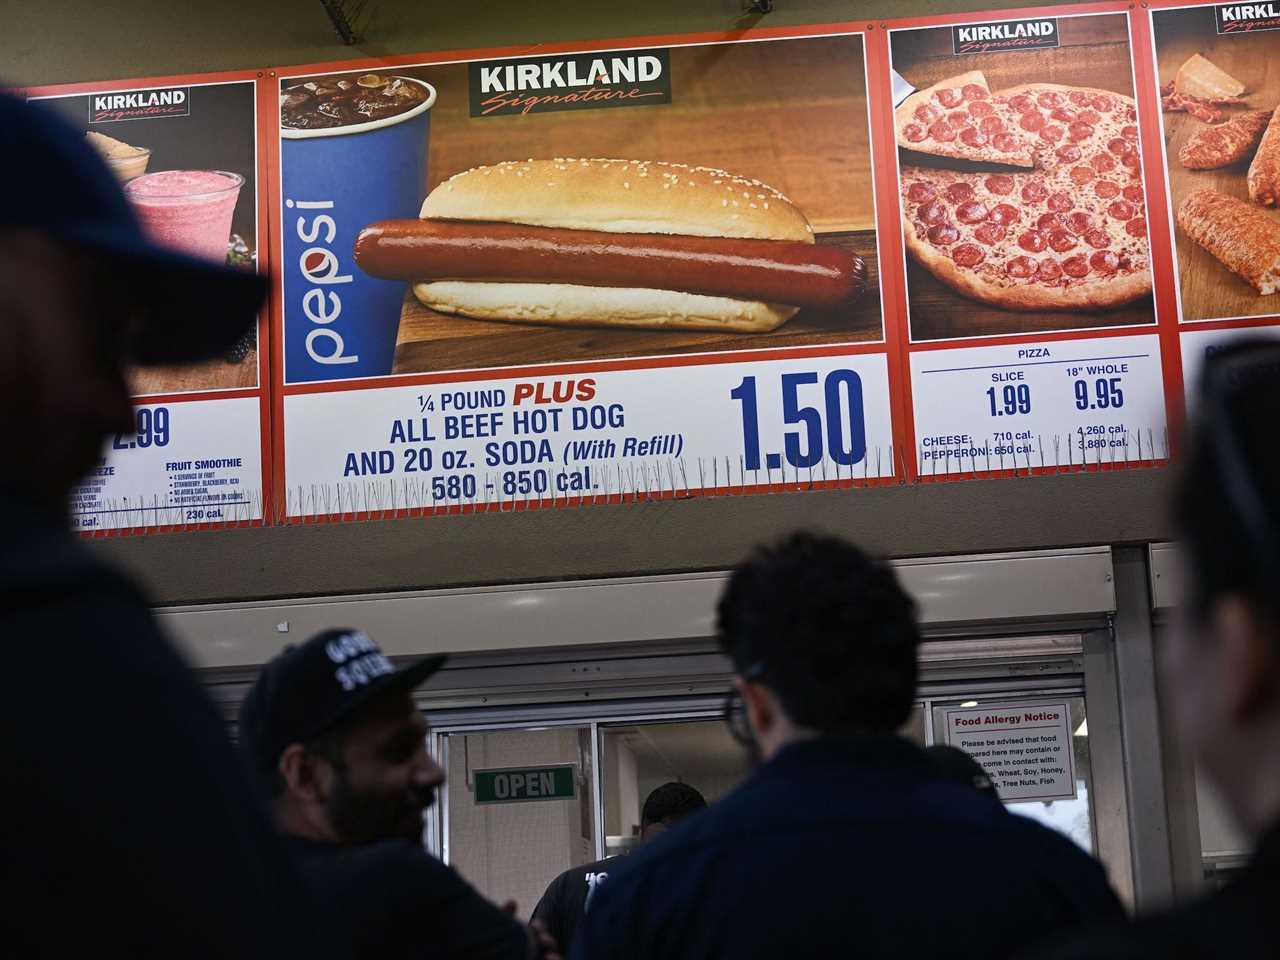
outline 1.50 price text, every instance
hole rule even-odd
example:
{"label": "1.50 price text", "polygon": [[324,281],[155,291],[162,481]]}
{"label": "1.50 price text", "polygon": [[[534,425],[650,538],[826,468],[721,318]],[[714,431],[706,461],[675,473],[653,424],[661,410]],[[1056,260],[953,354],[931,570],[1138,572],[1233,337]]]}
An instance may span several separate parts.
{"label": "1.50 price text", "polygon": [[866,432],[862,380],[854,370],[840,369],[829,372],[821,382],[817,372],[784,373],[780,378],[782,423],[798,429],[783,431],[781,451],[762,453],[757,376],[746,376],[729,394],[741,404],[743,439],[743,467],[749,471],[757,471],[765,464],[769,470],[779,469],[784,461],[794,469],[810,468],[829,458],[838,465],[849,466],[862,461],[866,455]]}

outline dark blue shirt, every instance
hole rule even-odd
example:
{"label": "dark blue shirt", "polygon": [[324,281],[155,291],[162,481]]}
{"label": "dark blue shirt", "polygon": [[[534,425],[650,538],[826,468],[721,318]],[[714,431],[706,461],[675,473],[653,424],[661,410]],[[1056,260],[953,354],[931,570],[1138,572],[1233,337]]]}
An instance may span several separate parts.
{"label": "dark blue shirt", "polygon": [[0,754],[4,759],[4,788],[0,808],[0,886],[7,891],[0,913],[0,955],[15,957],[86,957],[107,953],[120,957],[198,960],[319,960],[321,948],[299,883],[226,735],[225,726],[195,676],[160,631],[136,585],[103,565],[66,527],[66,520],[0,492],[0,653],[5,671],[0,707]]}
{"label": "dark blue shirt", "polygon": [[527,929],[465,882],[456,871],[428,854],[422,846],[402,839],[347,846],[287,836],[288,848],[295,858],[321,923],[320,928],[342,955],[356,960],[429,957],[433,960],[527,960],[531,955],[531,942]]}
{"label": "dark blue shirt", "polygon": [[574,960],[847,957],[865,958],[1006,957],[1036,941],[1090,921],[1119,918],[1124,913],[1099,864],[1064,837],[1032,821],[1012,814],[971,788],[940,780],[923,751],[904,739],[882,738],[810,740],[789,745],[723,800],[627,857],[597,892],[573,948]]}

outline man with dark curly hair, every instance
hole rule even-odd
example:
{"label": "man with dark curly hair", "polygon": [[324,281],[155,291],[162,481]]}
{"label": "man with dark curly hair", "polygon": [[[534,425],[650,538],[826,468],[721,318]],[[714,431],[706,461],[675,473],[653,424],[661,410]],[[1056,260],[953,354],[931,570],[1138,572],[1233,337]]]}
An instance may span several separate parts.
{"label": "man with dark curly hair", "polygon": [[733,663],[736,706],[729,711],[760,764],[750,779],[706,812],[681,824],[625,859],[597,892],[573,950],[574,958],[741,958],[745,957],[998,958],[1086,921],[1121,916],[1122,910],[1099,865],[1069,840],[944,776],[919,747],[898,735],[914,706],[919,638],[914,606],[889,565],[836,538],[801,533],[759,551],[734,572],[718,607],[719,640]]}

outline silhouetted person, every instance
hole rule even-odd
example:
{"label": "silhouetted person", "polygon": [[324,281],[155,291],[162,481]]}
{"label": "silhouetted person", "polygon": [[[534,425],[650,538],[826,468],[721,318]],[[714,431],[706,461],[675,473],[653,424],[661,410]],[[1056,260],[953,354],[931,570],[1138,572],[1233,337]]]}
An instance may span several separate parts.
{"label": "silhouetted person", "polygon": [[[612,866],[621,859],[615,856],[566,870],[552,881],[532,914],[532,919],[540,921],[566,954],[569,950],[578,926],[588,910],[595,891],[607,880]],[[684,783],[670,782],[658,787],[649,794],[642,807],[640,841],[644,843],[661,834],[683,819],[706,808],[706,800],[696,789]]]}
{"label": "silhouetted person", "polygon": [[936,744],[925,749],[925,754],[933,763],[938,773],[942,779],[972,787],[980,795],[996,803],[1000,803],[998,791],[988,773],[976,759],[962,749],[946,744]]}
{"label": "silhouetted person", "polygon": [[1198,414],[1173,506],[1186,568],[1187,605],[1158,651],[1164,688],[1161,704],[1171,709],[1177,730],[1197,755],[1197,765],[1216,785],[1234,817],[1257,846],[1250,865],[1224,889],[1193,904],[1122,928],[1091,935],[1038,955],[1056,958],[1228,958],[1242,960],[1280,956],[1280,446],[1280,343],[1253,340],[1226,347],[1208,358],[1199,395]]}
{"label": "silhouetted person", "polygon": [[915,696],[919,635],[912,603],[888,565],[835,538],[798,534],[771,549],[762,549],[734,572],[718,607],[720,642],[733,661],[742,711],[733,711],[762,764],[744,783],[704,813],[679,825],[625,859],[598,890],[575,943],[573,957],[587,960],[769,957],[948,958],[1005,958],[1024,943],[1091,919],[1118,917],[1122,911],[1099,865],[1063,836],[992,803],[969,786],[946,781],[919,747],[896,734],[909,717]]}
{"label": "silhouetted person", "polygon": [[479,894],[452,869],[428,854],[422,844],[423,818],[446,774],[426,750],[427,723],[414,703],[411,691],[444,663],[444,655],[425,657],[397,672],[378,646],[361,630],[328,630],[282,652],[264,666],[242,705],[239,717],[242,751],[271,798],[277,820],[333,941],[355,958],[418,957],[518,960],[557,953],[540,931],[532,931]]}
{"label": "silhouetted person", "polygon": [[315,954],[291,874],[226,736],[225,726],[187,666],[160,632],[137,585],[105,564],[69,532],[69,493],[100,457],[107,436],[134,430],[124,364],[193,361],[222,355],[253,322],[266,285],[258,277],[155,248],[145,238],[114,177],[79,134],[39,107],[0,95],[0,417],[0,637],[6,683],[0,699],[0,749],[5,769],[0,815],[0,880],[7,892],[0,916],[0,943],[8,956],[80,956],[289,958]]}

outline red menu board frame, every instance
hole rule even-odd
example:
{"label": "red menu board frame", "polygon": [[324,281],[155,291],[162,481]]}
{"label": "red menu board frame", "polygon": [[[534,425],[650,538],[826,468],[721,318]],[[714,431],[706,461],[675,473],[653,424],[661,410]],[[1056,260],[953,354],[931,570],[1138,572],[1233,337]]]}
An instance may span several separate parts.
{"label": "red menu board frame", "polygon": [[[880,257],[881,340],[825,346],[735,350],[729,355],[735,363],[884,354],[889,370],[889,405],[897,464],[892,477],[855,477],[834,480],[799,476],[793,480],[778,479],[759,483],[713,483],[700,488],[679,490],[675,478],[650,490],[610,491],[583,496],[537,496],[486,503],[464,503],[442,507],[385,508],[376,510],[339,509],[306,516],[288,517],[288,522],[313,522],[371,516],[396,517],[427,514],[537,509],[572,503],[617,503],[646,499],[793,491],[906,482],[909,468],[904,452],[903,385],[896,376],[903,344],[898,323],[900,275],[893,257]],[[886,127],[883,98],[875,95],[876,78],[883,70],[877,24],[859,21],[786,28],[755,28],[740,31],[632,37],[610,40],[494,48],[302,65],[268,71],[269,78],[415,67],[471,61],[665,47],[682,48],[717,44],[861,35],[867,80],[867,105],[871,135],[870,157],[873,168],[883,163],[891,148],[881,133]],[[340,383],[286,383],[284,351],[273,350],[276,502],[287,503],[292,492],[285,466],[288,429],[285,407],[289,397],[367,390],[383,385],[381,379],[352,379]],[[715,353],[531,364],[518,367],[518,376],[526,378],[704,366],[726,363],[726,355]],[[427,386],[444,383],[476,383],[510,375],[505,370],[463,369],[392,377],[396,385]],[[885,249],[886,229],[892,227],[892,187],[874,178],[871,185],[880,250]],[[282,211],[280,140],[270,140],[272,209]],[[283,337],[284,309],[280,282],[273,289],[273,331],[277,345]],[[278,221],[272,236],[279,242],[285,230]],[[300,501],[309,492],[304,488],[297,491]],[[274,256],[283,256],[278,245]]]}
{"label": "red menu board frame", "polygon": [[[344,380],[288,378],[284,283],[273,283],[270,302],[260,318],[256,387],[147,394],[146,403],[184,403],[223,398],[259,398],[262,448],[263,518],[251,521],[142,524],[147,531],[535,509],[581,504],[826,489],[1161,466],[1177,456],[1185,412],[1185,334],[1280,329],[1280,315],[1262,313],[1230,318],[1184,319],[1180,314],[1177,233],[1166,136],[1172,135],[1161,105],[1156,19],[1160,12],[1214,7],[1194,0],[1142,3],[1101,2],[873,21],[864,21],[513,46],[306,64],[281,68],[36,87],[23,91],[33,97],[67,96],[154,87],[254,81],[256,103],[258,270],[278,274],[287,267],[279,104],[283,83],[310,76],[420,70],[474,63],[635,51],[686,51],[737,44],[859,37],[865,86],[870,195],[882,323],[879,339],[721,347],[680,352],[603,352],[566,359],[544,356],[509,363],[475,362],[350,377]],[[903,163],[895,114],[893,73],[912,49],[938,48],[941,29],[974,25],[1038,21],[1102,23],[1114,55],[1126,43],[1132,82],[1139,208],[1144,210],[1151,279],[1149,307],[1108,319],[1091,316],[1077,328],[1060,319],[1016,321],[974,311],[962,297],[954,302],[981,320],[970,328],[912,327],[912,295],[924,275],[908,254],[899,171]],[[438,389],[447,383],[474,390],[496,381],[577,378],[656,371],[715,371],[724,365],[881,357],[887,366],[887,404],[892,468],[872,474],[816,475],[784,466],[752,471],[725,461],[723,473],[691,478],[624,483],[585,490],[534,492],[521,496],[465,497],[418,503],[335,501],[324,509],[290,510],[290,497],[302,501],[312,478],[287,476],[290,398],[370,395],[388,388]],[[953,372],[934,360],[973,363],[991,353],[992,360],[954,370],[998,371],[1036,365],[993,354],[989,349],[1067,351],[1084,341],[1103,353],[1142,342],[1158,349],[1103,360],[1146,360],[1146,378],[1132,380],[1150,412],[1159,411],[1167,436],[1140,441],[1136,456],[1130,449],[1073,456],[1070,442],[1046,462],[1027,449],[997,462],[975,456],[942,466],[925,456],[929,425],[922,421],[913,369],[929,360],[929,374]],[[966,51],[955,52],[955,74],[973,68]],[[1089,418],[1097,412],[1093,396],[1077,396]],[[973,405],[973,388],[954,401]],[[996,416],[998,393],[991,393],[991,414]],[[915,74],[936,83],[927,69]]]}
{"label": "red menu board frame", "polygon": [[[131,387],[134,408],[157,405],[192,404],[229,400],[256,399],[258,406],[257,423],[261,469],[255,484],[258,516],[252,519],[205,518],[211,510],[186,508],[187,501],[177,492],[172,503],[156,508],[130,506],[116,512],[139,517],[139,522],[113,526],[79,527],[82,536],[105,537],[144,533],[264,526],[271,522],[274,510],[272,476],[273,470],[270,405],[270,305],[264,302],[256,327],[256,376],[253,385],[218,386],[217,379],[225,372],[214,369],[215,360],[205,373],[190,374],[196,368],[164,369],[150,376],[136,370]],[[251,205],[256,231],[253,249],[257,272],[270,277],[273,264],[270,256],[268,167],[265,147],[276,102],[261,70],[236,70],[172,75],[108,81],[29,86],[14,92],[32,99],[66,98],[162,88],[200,88],[243,83],[252,85],[254,153],[253,170],[256,201]],[[150,503],[162,500],[158,491],[152,491]],[[156,518],[164,511],[166,520],[142,519],[148,514]],[[174,476],[190,477],[195,475],[188,472]],[[200,484],[200,480],[174,482]]]}
{"label": "red menu board frame", "polygon": [[[1242,336],[1280,337],[1280,304],[1268,312],[1259,302],[1253,310],[1226,316],[1200,316],[1203,307],[1188,309],[1182,298],[1183,251],[1201,263],[1184,265],[1191,272],[1202,267],[1213,271],[1212,278],[1196,275],[1196,286],[1225,283],[1234,285],[1232,300],[1236,303],[1247,285],[1188,237],[1181,253],[1177,241],[1179,231],[1175,211],[1187,187],[1209,187],[1218,191],[1229,190],[1244,200],[1245,167],[1253,154],[1252,149],[1242,161],[1215,168],[1187,170],[1173,154],[1190,133],[1203,129],[1201,119],[1179,111],[1172,115],[1160,110],[1157,129],[1164,152],[1158,178],[1166,200],[1169,255],[1168,309],[1176,338],[1178,366],[1177,404],[1189,403],[1201,351]],[[1207,3],[1200,0],[1156,0],[1140,5],[1141,31],[1146,48],[1146,68],[1157,104],[1163,104],[1161,78],[1172,73],[1188,50],[1171,41],[1167,57],[1161,58],[1162,35],[1166,26],[1175,34],[1187,31],[1197,19],[1205,40],[1195,44],[1195,53],[1205,55],[1212,61],[1242,37],[1246,61],[1257,61],[1258,46],[1270,46],[1280,54],[1280,24],[1250,24],[1238,31],[1221,30],[1214,10],[1243,6],[1229,3]],[[1273,109],[1273,102],[1257,100],[1259,92],[1248,73],[1241,70],[1245,85],[1240,103],[1226,104],[1212,122],[1231,119],[1232,111],[1248,109]],[[1173,188],[1176,174],[1180,188]],[[1175,389],[1172,377],[1169,390]]]}
{"label": "red menu board frame", "polygon": [[[907,335],[908,345],[901,375],[906,383],[912,384],[911,358],[915,355],[972,347],[1064,344],[1083,339],[1102,340],[1148,334],[1157,335],[1160,348],[1160,377],[1165,385],[1163,407],[1171,453],[1176,452],[1176,425],[1181,421],[1180,389],[1170,389],[1170,384],[1181,384],[1175,314],[1170,313],[1172,277],[1168,267],[1169,237],[1163,214],[1147,216],[1153,295],[1151,319],[1146,323],[1091,330],[1044,330],[1038,332],[914,342]],[[884,39],[887,45],[897,31],[961,26],[978,22],[985,23],[1112,16],[1126,17],[1142,164],[1142,181],[1147,197],[1147,210],[1162,211],[1165,199],[1159,175],[1162,153],[1159,132],[1159,103],[1149,69],[1150,43],[1141,20],[1133,15],[1135,5],[1123,3],[1095,3],[1032,7],[988,12],[978,11],[886,21]],[[1040,466],[1035,455],[1006,467],[988,468],[973,461],[940,474],[921,466],[920,426],[911,388],[905,391],[913,476],[918,482],[948,481],[972,477],[1050,474],[1079,469],[1107,470],[1160,465],[1168,456],[1144,456],[1124,462],[1076,457],[1075,461]],[[1012,58],[1030,56],[1021,50],[1004,54]],[[896,155],[890,169],[897,171]],[[907,314],[900,321],[907,327]]]}

